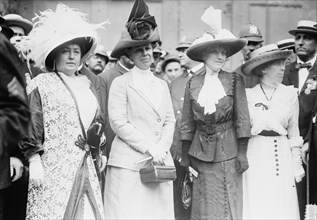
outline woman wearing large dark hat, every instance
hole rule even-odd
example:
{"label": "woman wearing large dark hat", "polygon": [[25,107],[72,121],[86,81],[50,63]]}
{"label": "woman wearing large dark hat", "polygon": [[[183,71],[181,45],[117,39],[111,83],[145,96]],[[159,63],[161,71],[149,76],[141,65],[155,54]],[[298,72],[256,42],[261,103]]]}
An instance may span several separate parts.
{"label": "woman wearing large dark hat", "polygon": [[[245,40],[238,39],[229,31],[218,27],[212,29],[212,33],[206,33],[201,37],[194,41],[192,45],[187,51],[188,57],[199,62],[204,62],[206,69],[205,73],[192,77],[188,82],[186,87],[181,126],[182,153],[181,166],[191,166],[198,172],[198,176],[193,179],[193,193],[191,211],[191,219],[241,219],[242,215],[242,173],[248,168],[248,164],[246,156],[246,148],[248,140],[250,136],[250,122],[246,98],[245,89],[242,77],[234,73],[226,72],[222,70],[227,59],[242,49],[247,44]],[[211,17],[217,11],[212,8],[206,9],[211,11]]]}
{"label": "woman wearing large dark hat", "polygon": [[105,168],[105,158],[103,167],[99,166],[99,161],[100,125],[93,119],[98,119],[99,105],[87,77],[79,73],[80,66],[88,55],[93,51],[96,45],[97,37],[96,29],[101,26],[90,24],[86,19],[86,15],[59,3],[55,11],[47,10],[43,12],[36,18],[34,28],[26,38],[21,42],[21,46],[27,51],[31,51],[28,57],[35,61],[35,66],[42,68],[45,73],[38,75],[27,86],[32,117],[29,133],[27,137],[23,140],[22,147],[25,156],[29,163],[29,170],[30,176],[27,207],[27,219],[103,219],[104,215],[101,191],[98,178],[99,170]]}
{"label": "woman wearing large dark hat", "polygon": [[148,8],[143,0],[136,0],[127,24],[119,41],[112,52],[111,56],[118,58],[124,54],[134,62],[135,66],[132,70],[117,78],[113,81],[110,89],[108,107],[110,124],[116,136],[113,141],[109,157],[106,175],[104,198],[106,219],[174,219],[173,198],[173,181],[158,183],[142,183],[140,176],[139,169],[151,166],[151,163],[162,163],[173,166],[173,161],[169,150],[171,145],[175,122],[170,94],[166,82],[153,75],[150,69],[153,58],[153,48],[159,39],[158,30],[154,17],[149,15]]}
{"label": "woman wearing large dark hat", "polygon": [[301,149],[303,141],[299,134],[298,121],[299,107],[296,89],[292,86],[286,86],[281,83],[284,75],[285,61],[292,51],[278,49],[277,44],[271,44],[254,51],[251,55],[251,59],[242,65],[242,72],[249,75],[253,74],[261,77],[261,82],[251,89],[246,90],[251,122],[251,137],[249,141],[247,153],[249,164],[249,168],[243,175],[243,219],[299,219],[299,210],[295,182],[300,182],[305,174],[302,166],[301,155]]}

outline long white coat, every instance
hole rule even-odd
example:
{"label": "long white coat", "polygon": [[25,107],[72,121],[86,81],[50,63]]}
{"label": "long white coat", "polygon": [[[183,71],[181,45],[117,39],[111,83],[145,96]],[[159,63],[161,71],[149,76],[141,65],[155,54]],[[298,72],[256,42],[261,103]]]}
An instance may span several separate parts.
{"label": "long white coat", "polygon": [[116,135],[112,145],[108,162],[104,198],[106,219],[174,219],[173,196],[173,181],[155,184],[145,184],[141,182],[139,172],[140,168],[146,166],[151,162],[136,163],[139,161],[150,156],[147,152],[149,147],[157,147],[165,149],[168,153],[165,163],[167,165],[173,165],[173,161],[169,149],[172,143],[175,121],[170,94],[166,82],[153,76],[151,80],[152,84],[149,90],[152,95],[158,94],[158,97],[150,99],[151,95],[143,93],[145,90],[140,88],[143,84],[135,82],[132,71],[116,78],[111,85],[109,97],[108,108],[110,124]]}

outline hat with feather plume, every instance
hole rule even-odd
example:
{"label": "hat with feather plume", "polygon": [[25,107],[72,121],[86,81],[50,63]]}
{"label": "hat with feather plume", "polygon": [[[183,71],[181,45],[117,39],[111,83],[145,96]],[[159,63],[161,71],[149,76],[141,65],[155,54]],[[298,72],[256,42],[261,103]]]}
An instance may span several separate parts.
{"label": "hat with feather plume", "polygon": [[188,57],[195,61],[204,62],[204,54],[209,51],[213,48],[220,47],[224,48],[226,51],[226,56],[227,58],[233,55],[238,52],[246,45],[247,41],[245,40],[236,38],[230,31],[222,28],[221,11],[220,9],[215,9],[211,6],[207,8],[201,18],[201,20],[211,27],[210,32],[204,33],[201,37],[196,39],[188,49],[186,52]]}
{"label": "hat with feather plume", "polygon": [[98,38],[97,30],[103,28],[103,25],[108,21],[98,24],[93,24],[88,21],[87,15],[76,9],[70,8],[63,4],[59,3],[57,6],[55,11],[48,9],[35,16],[33,19],[33,30],[21,41],[20,45],[25,51],[29,51],[28,58],[33,60],[35,62],[35,66],[43,69],[50,70],[54,69],[54,62],[57,50],[62,46],[69,43],[74,43],[79,45],[81,49],[81,63],[86,59],[89,54],[93,52],[96,46]]}
{"label": "hat with feather plume", "polygon": [[122,33],[121,38],[115,46],[111,54],[111,56],[119,59],[123,54],[124,56],[124,51],[126,48],[144,45],[151,43],[158,42],[160,39],[158,30],[156,22],[154,16],[149,15],[149,10],[147,4],[142,0],[136,0],[134,4],[128,20],[125,26],[126,28]]}

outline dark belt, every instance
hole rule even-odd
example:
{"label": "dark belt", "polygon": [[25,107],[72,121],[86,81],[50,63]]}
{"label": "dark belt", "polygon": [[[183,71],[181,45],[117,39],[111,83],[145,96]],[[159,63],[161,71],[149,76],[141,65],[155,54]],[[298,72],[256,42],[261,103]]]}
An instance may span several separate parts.
{"label": "dark belt", "polygon": [[199,125],[197,127],[198,130],[200,135],[201,135],[210,142],[213,141],[215,141],[219,135],[217,132],[222,132],[229,129],[233,126],[233,120],[232,122],[231,120],[226,122],[217,124]]}
{"label": "dark belt", "polygon": [[277,136],[280,136],[280,134],[272,130],[263,130],[257,135],[271,137]]}

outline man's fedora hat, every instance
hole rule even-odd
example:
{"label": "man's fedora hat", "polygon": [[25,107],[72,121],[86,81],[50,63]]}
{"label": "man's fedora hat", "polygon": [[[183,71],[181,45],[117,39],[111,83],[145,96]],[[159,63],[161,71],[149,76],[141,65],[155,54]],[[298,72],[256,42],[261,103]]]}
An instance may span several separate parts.
{"label": "man's fedora hat", "polygon": [[10,39],[13,35],[14,34],[13,30],[8,27],[4,25],[5,21],[5,20],[0,14],[0,32],[5,35],[7,39]]}
{"label": "man's fedora hat", "polygon": [[306,20],[302,20],[298,22],[297,27],[298,28],[289,31],[289,32],[291,35],[295,35],[297,33],[305,33],[312,34],[317,36],[317,22],[315,21]]}
{"label": "man's fedora hat", "polygon": [[265,46],[264,46],[254,51],[250,54],[250,59],[244,63],[241,67],[242,72],[246,75],[251,75],[251,74],[260,76],[260,73],[257,71],[253,71],[257,68],[266,63],[276,60],[282,60],[287,58],[292,52],[289,50],[280,50],[276,44],[270,44]]}
{"label": "man's fedora hat", "polygon": [[239,33],[239,37],[240,39],[242,38],[252,42],[256,42],[261,43],[263,42],[263,38],[261,33],[258,27],[253,24],[247,24],[243,26],[242,27]]}
{"label": "man's fedora hat", "polygon": [[111,54],[112,57],[119,59],[124,54],[124,50],[128,48],[133,47],[140,46],[160,41],[160,38],[156,22],[154,16],[149,15],[149,10],[147,4],[142,0],[136,0],[132,9],[128,20],[126,24],[126,29],[122,33],[121,38],[115,46]]}
{"label": "man's fedora hat", "polygon": [[5,21],[6,20],[5,24],[10,27],[11,26],[18,26],[24,29],[25,33],[25,35],[29,35],[27,34],[32,30],[33,26],[32,22],[28,20],[17,14],[8,14],[4,16]]}
{"label": "man's fedora hat", "polygon": [[233,55],[238,52],[246,45],[247,41],[243,39],[237,39],[230,31],[223,29],[216,33],[217,34],[206,33],[201,37],[195,40],[192,45],[186,52],[188,57],[193,60],[201,62],[204,62],[203,57],[204,51],[208,51],[212,48],[221,47],[225,49],[226,51],[226,56],[227,58],[232,56]]}

